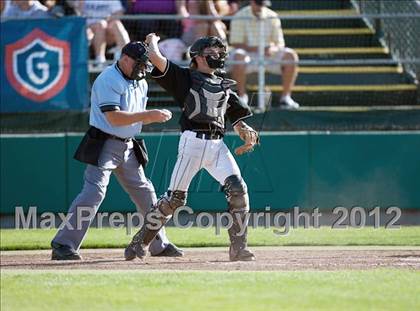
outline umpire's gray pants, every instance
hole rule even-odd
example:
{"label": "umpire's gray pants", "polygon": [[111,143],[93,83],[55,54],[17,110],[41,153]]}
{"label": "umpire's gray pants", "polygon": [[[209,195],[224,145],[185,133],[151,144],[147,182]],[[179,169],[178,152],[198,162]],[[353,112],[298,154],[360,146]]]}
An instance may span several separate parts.
{"label": "umpire's gray pants", "polygon": [[[81,192],[72,203],[68,212],[72,214],[68,222],[72,228],[66,226],[57,233],[53,241],[60,244],[69,246],[77,250],[80,248],[88,228],[93,220],[105,196],[111,173],[114,172],[119,182],[135,204],[139,212],[144,215],[157,200],[153,185],[149,179],[147,179],[141,166],[140,167],[134,153],[132,141],[127,143],[113,139],[108,139],[105,143],[98,162],[99,166],[87,165],[84,176],[84,185]],[[149,247],[151,254],[157,254],[164,250],[169,242],[163,227]],[[78,215],[90,216],[88,220],[84,221],[78,221]],[[92,208],[91,213],[85,212],[86,208]]]}

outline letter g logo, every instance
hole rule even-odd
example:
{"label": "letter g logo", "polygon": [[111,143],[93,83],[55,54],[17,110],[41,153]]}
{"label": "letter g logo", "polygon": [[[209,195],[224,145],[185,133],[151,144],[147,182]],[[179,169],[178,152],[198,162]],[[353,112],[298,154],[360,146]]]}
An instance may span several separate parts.
{"label": "letter g logo", "polygon": [[17,41],[6,46],[6,74],[9,81],[15,90],[21,95],[34,101],[41,102],[45,101],[55,96],[64,88],[68,81],[70,73],[70,50],[69,43],[52,37],[38,29],[35,29],[25,37]]}
{"label": "letter g logo", "polygon": [[[47,81],[49,77],[49,64],[44,62],[45,63],[39,62],[35,65],[34,60],[44,58],[47,53],[45,52],[35,52],[31,54],[30,55],[26,61],[26,70],[28,74],[29,78],[34,84],[41,85]],[[40,70],[40,75],[39,77],[35,71],[33,70],[36,65],[36,68]]]}

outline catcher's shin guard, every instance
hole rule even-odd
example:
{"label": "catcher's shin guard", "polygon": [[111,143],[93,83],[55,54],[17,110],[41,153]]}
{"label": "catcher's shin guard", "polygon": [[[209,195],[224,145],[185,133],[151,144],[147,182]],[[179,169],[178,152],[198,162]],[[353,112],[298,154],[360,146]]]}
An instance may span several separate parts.
{"label": "catcher's shin guard", "polygon": [[142,258],[145,257],[147,248],[160,230],[172,216],[175,210],[179,207],[185,205],[186,201],[186,192],[180,191],[174,191],[172,192],[168,191],[167,195],[162,196],[152,210],[146,214],[144,223],[142,227],[134,236],[132,240],[125,250],[125,260],[132,260],[136,257]]}
{"label": "catcher's shin guard", "polygon": [[225,181],[224,189],[228,203],[229,211],[233,218],[232,226],[228,230],[228,232],[231,244],[229,252],[231,262],[236,260],[246,261],[255,260],[254,256],[247,248],[247,229],[249,217],[249,199],[247,191],[247,187],[241,176],[233,175],[227,177]]}

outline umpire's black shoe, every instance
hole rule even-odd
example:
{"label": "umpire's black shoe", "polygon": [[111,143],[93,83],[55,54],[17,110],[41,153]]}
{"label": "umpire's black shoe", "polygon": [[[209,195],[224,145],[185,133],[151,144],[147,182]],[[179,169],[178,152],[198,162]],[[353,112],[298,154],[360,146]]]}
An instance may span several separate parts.
{"label": "umpire's black shoe", "polygon": [[82,260],[82,258],[78,252],[69,246],[65,245],[62,245],[55,242],[51,242],[52,252],[51,260]]}
{"label": "umpire's black shoe", "polygon": [[180,257],[184,256],[184,252],[180,249],[175,246],[175,245],[171,243],[167,245],[167,246],[163,251],[157,254],[152,255],[150,256],[161,257]]}

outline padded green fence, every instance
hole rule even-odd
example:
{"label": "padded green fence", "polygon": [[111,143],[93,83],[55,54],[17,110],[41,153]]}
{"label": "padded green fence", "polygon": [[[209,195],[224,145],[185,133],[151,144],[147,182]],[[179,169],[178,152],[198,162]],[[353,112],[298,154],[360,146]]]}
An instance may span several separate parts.
{"label": "padded green fence", "polygon": [[[263,210],[267,204],[273,210],[286,210],[294,207],[330,209],[336,206],[361,206],[367,208],[397,206],[401,208],[420,209],[420,132],[376,132],[312,133],[302,132],[286,133],[273,132],[262,134],[261,145],[254,153],[237,158],[250,191],[252,211]],[[50,211],[57,212],[67,211],[69,204],[81,189],[84,165],[72,159],[73,153],[81,138],[81,134],[58,134],[54,135],[2,135],[0,139],[1,153],[1,214],[13,214],[15,206],[38,206],[38,212]],[[176,158],[178,133],[145,134],[151,159],[147,172],[159,195],[166,190]],[[193,180],[189,195],[189,205],[196,211],[223,211],[226,207],[226,203],[217,183],[204,170]],[[114,178],[110,184],[106,198],[100,211],[135,211],[134,206]],[[240,143],[238,137],[228,135],[225,140],[232,149]]]}
{"label": "padded green fence", "polygon": [[[420,106],[412,107],[373,108],[365,107],[348,107],[329,109],[327,107],[316,109],[302,107],[298,110],[274,109],[262,114],[256,114],[246,122],[259,131],[369,131],[373,130],[384,131],[395,130],[404,131],[420,130]],[[89,112],[61,111],[59,112],[35,113],[19,113],[1,114],[0,119],[0,130],[2,134],[14,134],[68,132],[83,132],[87,130],[89,121]],[[164,123],[154,123],[144,127],[143,131],[151,132],[174,131],[179,130],[180,109],[172,107],[171,111],[173,115],[172,119]]]}

